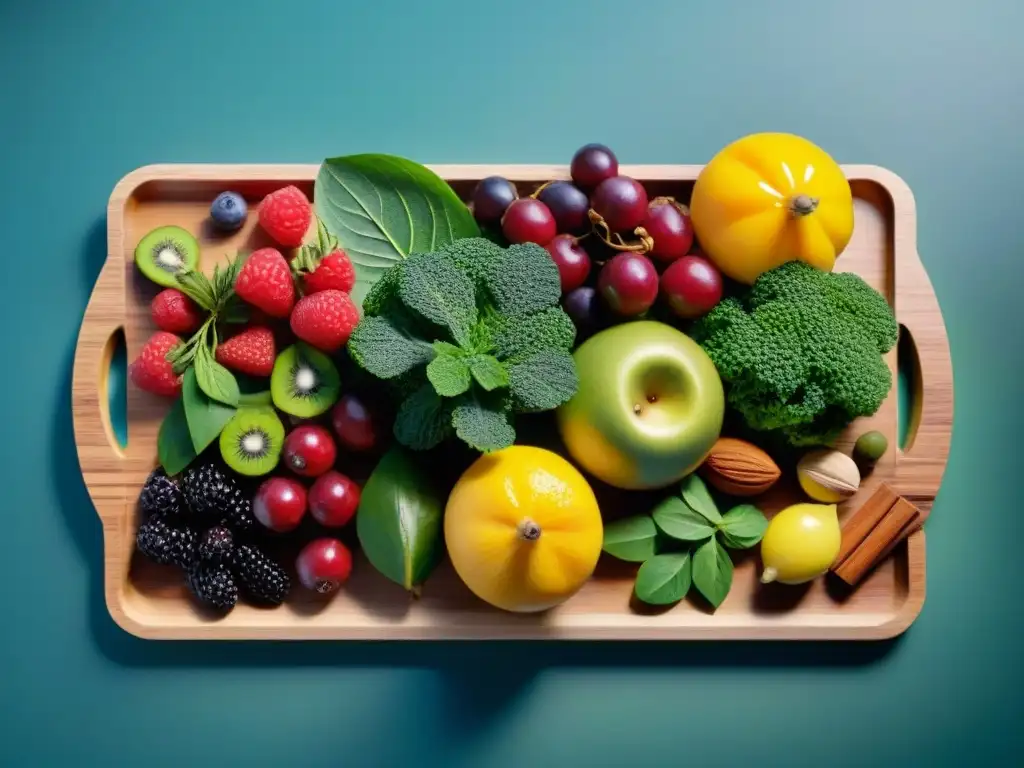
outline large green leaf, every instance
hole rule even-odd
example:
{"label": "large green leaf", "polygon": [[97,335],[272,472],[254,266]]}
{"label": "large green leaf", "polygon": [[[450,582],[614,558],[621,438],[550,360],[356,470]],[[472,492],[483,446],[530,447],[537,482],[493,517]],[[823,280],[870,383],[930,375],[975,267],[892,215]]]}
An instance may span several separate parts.
{"label": "large green leaf", "polygon": [[360,307],[367,292],[385,270],[412,253],[433,251],[457,239],[480,236],[480,231],[470,211],[445,181],[424,166],[404,158],[383,154],[359,154],[326,159],[322,164],[315,183],[314,197],[317,214],[353,261],[357,280],[352,292],[353,301]]}
{"label": "large green leaf", "polygon": [[356,519],[357,535],[362,549],[373,566],[386,577],[411,591],[416,591],[437,565],[443,552],[443,500],[428,476],[405,449],[395,446],[383,456],[363,488]]}
{"label": "large green leaf", "polygon": [[169,476],[176,475],[185,469],[197,456],[188,427],[183,400],[180,396],[173,404],[161,424],[157,442],[159,462]]}
{"label": "large green leaf", "polygon": [[226,424],[235,414],[237,409],[211,398],[200,388],[194,366],[186,370],[182,384],[182,400],[188,428],[196,454],[202,453],[220,434]]}

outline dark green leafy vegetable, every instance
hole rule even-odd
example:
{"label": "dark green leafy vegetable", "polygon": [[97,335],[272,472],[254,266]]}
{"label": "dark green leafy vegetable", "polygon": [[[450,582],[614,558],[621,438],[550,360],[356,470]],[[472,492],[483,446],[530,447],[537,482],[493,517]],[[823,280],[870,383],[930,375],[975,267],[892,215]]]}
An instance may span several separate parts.
{"label": "dark green leafy vegetable", "polygon": [[724,600],[731,588],[733,572],[733,563],[726,549],[718,542],[717,538],[711,538],[698,547],[693,554],[692,579],[694,585],[713,607],[717,608]]}
{"label": "dark green leafy vegetable", "polygon": [[189,430],[183,400],[180,396],[173,404],[162,422],[159,430],[157,443],[158,453],[158,459],[166,474],[170,476],[176,475],[185,469],[197,456]]}
{"label": "dark green leafy vegetable", "polygon": [[646,515],[637,515],[608,523],[604,526],[603,537],[603,551],[618,559],[631,562],[643,562],[653,557],[656,553],[657,529],[651,517]]}
{"label": "dark green leafy vegetable", "polygon": [[[348,341],[348,352],[357,365],[373,376],[394,383],[400,401],[393,430],[400,444],[419,450],[432,448],[453,434],[475,449],[486,452],[506,447],[515,441],[514,414],[553,410],[572,397],[578,388],[578,376],[570,351],[575,340],[575,326],[559,305],[560,281],[557,267],[545,250],[531,243],[503,248],[483,238],[465,238],[430,253],[413,253],[381,275],[363,303],[364,317]],[[430,394],[423,389],[423,380],[429,383]]]}
{"label": "dark green leafy vegetable", "polygon": [[763,513],[755,506],[748,504],[741,504],[729,510],[722,518],[719,528],[723,543],[731,549],[747,549],[760,542],[767,528],[768,523]]}
{"label": "dark green leafy vegetable", "polygon": [[892,375],[883,356],[896,344],[899,329],[887,300],[855,273],[824,272],[801,262],[791,262],[764,273],[741,296],[726,298],[694,325],[691,334],[712,359],[726,387],[727,405],[738,413],[749,428],[773,436],[792,446],[830,444],[852,420],[876,413],[892,387]]}
{"label": "dark green leafy vegetable", "polygon": [[640,600],[651,605],[668,605],[682,600],[689,591],[691,584],[691,554],[687,552],[673,552],[656,555],[642,564],[638,572],[634,588],[635,593]]}
{"label": "dark green leafy vegetable", "polygon": [[652,515],[654,523],[664,534],[674,539],[689,542],[696,542],[703,541],[715,534],[715,527],[703,516],[696,512],[681,499],[673,496],[665,499],[653,510]]}

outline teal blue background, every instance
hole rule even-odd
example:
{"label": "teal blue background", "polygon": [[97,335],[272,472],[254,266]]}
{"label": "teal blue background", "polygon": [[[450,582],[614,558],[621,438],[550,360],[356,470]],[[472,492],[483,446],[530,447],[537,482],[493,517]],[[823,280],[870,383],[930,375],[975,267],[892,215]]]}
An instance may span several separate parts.
{"label": "teal blue background", "polygon": [[[1009,760],[1024,747],[1021,716],[1020,482],[1022,275],[1021,178],[1024,167],[1023,3],[873,0],[786,3],[658,0],[324,2],[35,2],[0,0],[0,232],[3,236],[0,319],[3,335],[0,568],[4,598],[0,636],[0,765],[40,766],[80,757],[99,764],[390,765],[510,766],[515,765],[897,765]],[[101,530],[80,479],[71,429],[69,373],[78,324],[105,252],[104,205],[115,182],[134,167],[153,162],[317,162],[327,155],[368,150],[399,153],[424,162],[563,162],[586,140],[610,143],[626,163],[704,162],[721,146],[744,133],[770,129],[804,133],[844,162],[878,163],[900,173],[917,194],[920,250],[947,320],[956,376],[956,420],[948,473],[928,529],[928,596],[921,617],[898,642],[872,645],[674,644],[380,644],[155,644],[135,640],[112,625],[101,602]]]}

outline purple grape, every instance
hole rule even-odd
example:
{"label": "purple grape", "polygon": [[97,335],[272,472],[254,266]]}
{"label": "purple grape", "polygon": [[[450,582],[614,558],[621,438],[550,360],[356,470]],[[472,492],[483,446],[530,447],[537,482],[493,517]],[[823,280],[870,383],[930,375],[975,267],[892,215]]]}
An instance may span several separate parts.
{"label": "purple grape", "polygon": [[559,233],[572,234],[582,234],[588,230],[590,224],[588,216],[589,202],[588,196],[570,182],[559,180],[551,183],[542,189],[538,195],[538,199],[546,204],[554,215]]}
{"label": "purple grape", "polygon": [[481,180],[475,188],[472,197],[473,210],[475,218],[480,224],[489,225],[496,225],[500,223],[501,218],[509,206],[518,196],[515,186],[505,178],[497,176],[491,176]]}

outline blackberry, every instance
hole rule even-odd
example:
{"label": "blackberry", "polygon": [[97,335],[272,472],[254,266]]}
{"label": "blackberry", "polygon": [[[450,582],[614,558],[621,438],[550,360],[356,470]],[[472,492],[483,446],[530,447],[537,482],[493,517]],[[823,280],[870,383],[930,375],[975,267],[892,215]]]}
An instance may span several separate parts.
{"label": "blackberry", "polygon": [[238,588],[228,568],[222,565],[215,565],[196,560],[186,573],[186,585],[199,601],[205,605],[222,610],[228,610],[236,604],[238,596]]}
{"label": "blackberry", "polygon": [[142,512],[147,515],[156,514],[165,514],[175,516],[182,515],[185,509],[185,504],[183,494],[177,484],[167,476],[162,468],[158,467],[150,473],[140,493],[139,502]]}
{"label": "blackberry", "polygon": [[192,512],[208,525],[226,525],[236,533],[246,532],[253,529],[256,521],[252,514],[250,495],[234,477],[214,462],[206,463],[188,468],[183,476],[182,485],[185,500]]}
{"label": "blackberry", "polygon": [[137,548],[143,555],[160,564],[172,564],[184,569],[188,568],[194,559],[196,548],[196,534],[191,528],[171,524],[171,518],[166,513],[157,513],[150,516],[138,529],[136,539]]}
{"label": "blackberry", "polygon": [[276,605],[284,601],[290,589],[290,580],[285,570],[271,558],[254,546],[243,544],[235,548],[232,561],[234,571],[243,589],[254,601]]}
{"label": "blackberry", "polygon": [[204,561],[214,564],[225,565],[229,563],[231,554],[233,550],[233,535],[228,528],[221,526],[215,526],[206,531],[201,538],[198,545],[198,555]]}

